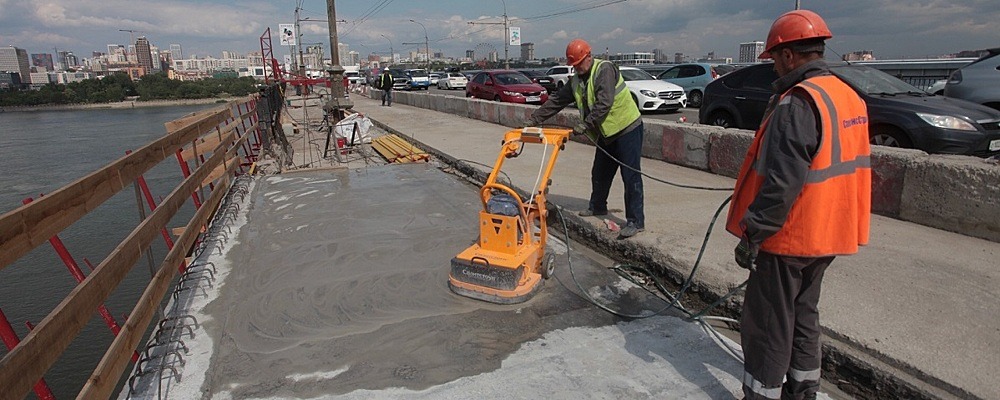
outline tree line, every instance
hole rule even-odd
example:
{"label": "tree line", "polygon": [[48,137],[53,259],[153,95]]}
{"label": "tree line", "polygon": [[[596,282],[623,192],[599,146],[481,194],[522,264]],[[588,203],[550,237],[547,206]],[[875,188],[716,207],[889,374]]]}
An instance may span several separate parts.
{"label": "tree line", "polygon": [[224,95],[243,96],[256,92],[256,80],[251,77],[231,77],[209,78],[197,81],[182,81],[169,79],[165,72],[145,75],[135,82],[126,73],[114,73],[99,79],[90,79],[64,84],[49,83],[37,90],[0,92],[0,106],[23,106],[103,103],[124,101],[128,97],[138,96],[138,101],[212,98]]}

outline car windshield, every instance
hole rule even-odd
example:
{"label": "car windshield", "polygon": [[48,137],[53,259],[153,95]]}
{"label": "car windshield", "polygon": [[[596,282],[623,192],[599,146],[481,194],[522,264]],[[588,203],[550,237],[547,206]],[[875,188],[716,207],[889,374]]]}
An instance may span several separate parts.
{"label": "car windshield", "polygon": [[895,95],[902,94],[925,95],[924,91],[884,72],[873,68],[861,66],[842,66],[831,68],[831,72],[845,81],[851,86],[860,92],[870,95]]}
{"label": "car windshield", "polygon": [[460,73],[448,73],[449,78],[450,77],[459,78],[465,78],[465,75],[464,75]]}
{"label": "car windshield", "polygon": [[411,77],[424,77],[428,76],[427,72],[424,70],[410,70],[408,71]]}
{"label": "car windshield", "polygon": [[501,73],[494,76],[495,80],[500,84],[508,85],[517,84],[530,84],[533,82],[524,75],[520,73]]}
{"label": "car windshield", "polygon": [[657,79],[647,72],[641,70],[635,69],[624,69],[620,71],[624,81],[654,80]]}

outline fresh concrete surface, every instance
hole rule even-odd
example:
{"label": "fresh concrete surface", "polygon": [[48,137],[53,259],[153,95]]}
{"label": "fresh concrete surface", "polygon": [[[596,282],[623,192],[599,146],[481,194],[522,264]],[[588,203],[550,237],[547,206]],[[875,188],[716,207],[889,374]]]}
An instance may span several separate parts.
{"label": "fresh concrete surface", "polygon": [[[995,371],[1000,370],[1000,290],[997,267],[1000,256],[1000,244],[876,215],[873,219],[871,244],[855,256],[839,257],[827,273],[821,307],[822,323],[835,347],[846,353],[859,352],[892,378],[935,396],[1000,398]],[[590,238],[601,250],[622,258],[643,260],[685,275],[690,271],[712,214],[729,193],[678,189],[645,179],[646,231],[631,240],[617,242],[598,219],[587,219],[593,233]],[[438,152],[459,159],[492,165],[506,127],[401,104],[381,108],[376,101],[356,96],[356,110]],[[549,201],[573,211],[585,208],[590,189],[590,166],[595,148],[571,142],[560,156],[553,177]],[[724,231],[721,223],[716,225],[697,279],[708,290],[719,295],[746,279],[746,273],[732,263],[732,249],[738,241]],[[652,160],[643,160],[643,171],[653,176],[703,186],[732,186],[733,179]],[[509,164],[511,177],[527,177],[529,189],[537,172],[537,149],[527,148],[521,158],[525,165]],[[623,217],[622,187],[616,179],[609,201],[616,217]]]}
{"label": "fresh concrete surface", "polygon": [[[551,399],[604,398],[732,399],[740,395],[741,362],[723,346],[736,347],[735,343],[706,333],[701,325],[669,314],[624,322],[582,300],[573,279],[578,279],[589,295],[628,314],[661,309],[664,304],[605,268],[611,261],[552,237],[547,251],[557,255],[556,274],[531,301],[517,305],[495,305],[453,295],[446,286],[450,258],[475,240],[480,205],[475,188],[429,163],[352,169],[299,171],[257,179],[234,221],[219,233],[222,242],[218,252],[210,251],[196,265],[211,262],[219,269],[211,283],[185,292],[175,315],[193,315],[199,322],[172,347],[185,361],[158,348],[153,357],[171,361],[165,374],[148,373],[136,381],[136,398],[215,399],[386,398],[466,399],[471,398]],[[566,254],[572,255],[572,274]]]}

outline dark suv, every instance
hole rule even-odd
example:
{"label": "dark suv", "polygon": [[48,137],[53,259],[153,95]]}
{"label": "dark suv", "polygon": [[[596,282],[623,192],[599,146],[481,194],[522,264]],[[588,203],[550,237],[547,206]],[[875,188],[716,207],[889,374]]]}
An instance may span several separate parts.
{"label": "dark suv", "polygon": [[[867,104],[870,121],[870,139],[872,144],[919,149],[929,153],[958,154],[985,156],[1000,154],[1000,112],[981,105],[962,100],[929,94],[890,75],[870,67],[846,64],[833,64],[830,71],[851,86]],[[730,73],[714,81],[706,87],[703,105],[699,111],[699,121],[704,124],[755,130],[759,127],[768,101],[773,93],[771,83],[778,78],[771,63],[749,66]]]}
{"label": "dark suv", "polygon": [[958,98],[985,105],[1000,111],[1000,48],[988,49],[986,55],[952,73],[944,88],[944,96]]}

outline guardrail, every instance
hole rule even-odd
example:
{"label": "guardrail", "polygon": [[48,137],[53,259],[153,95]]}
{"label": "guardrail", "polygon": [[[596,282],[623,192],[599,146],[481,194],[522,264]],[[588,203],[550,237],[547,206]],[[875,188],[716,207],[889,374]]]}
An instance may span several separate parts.
{"label": "guardrail", "polygon": [[[111,253],[77,286],[16,346],[0,362],[0,399],[19,399],[24,397],[69,346],[101,305],[118,286],[158,235],[163,235],[170,249],[100,362],[78,395],[78,399],[108,398],[125,370],[175,275],[184,268],[185,259],[232,185],[235,176],[255,159],[261,142],[257,110],[258,96],[252,96],[166,123],[167,135],[33,202],[0,216],[0,269],[4,269],[33,249],[53,238],[132,183],[143,184],[142,175],[169,158],[177,158],[185,177],[158,206],[146,192],[151,211]],[[175,244],[166,235],[167,225],[188,198],[192,198],[197,210],[185,227],[173,231],[180,234]],[[196,170],[188,170],[188,162],[195,162]],[[201,197],[206,187],[210,190],[206,199]]]}

